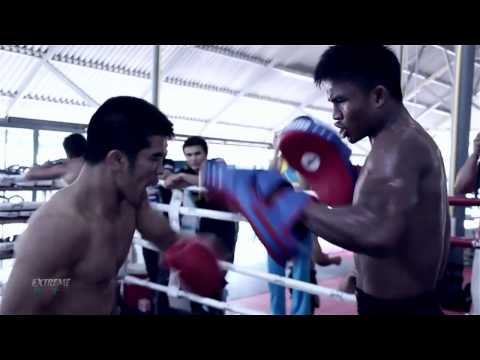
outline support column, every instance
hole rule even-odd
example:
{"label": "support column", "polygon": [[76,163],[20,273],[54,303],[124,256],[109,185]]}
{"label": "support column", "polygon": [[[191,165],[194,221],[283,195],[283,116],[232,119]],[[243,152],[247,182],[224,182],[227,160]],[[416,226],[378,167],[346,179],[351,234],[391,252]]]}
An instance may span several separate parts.
{"label": "support column", "polygon": [[153,60],[152,83],[152,102],[155,106],[160,107],[160,96],[161,74],[161,45],[154,45],[153,54]]}
{"label": "support column", "polygon": [[[456,65],[452,119],[451,134],[451,158],[449,180],[449,194],[454,195],[454,186],[456,175],[461,167],[465,162],[468,156],[469,139],[471,115],[475,53],[475,45],[457,45],[456,50]],[[444,304],[461,304],[463,296],[462,288],[464,264],[464,249],[451,247],[446,272],[441,285],[441,294]],[[461,236],[465,234],[464,226],[465,214],[465,207],[453,207],[449,210],[452,217],[452,235]]]}
{"label": "support column", "polygon": [[[38,160],[39,140],[39,131],[40,130],[36,129],[34,130],[33,131],[33,163],[34,165],[38,165]],[[32,194],[32,201],[35,202],[37,197],[37,192],[35,189]]]}

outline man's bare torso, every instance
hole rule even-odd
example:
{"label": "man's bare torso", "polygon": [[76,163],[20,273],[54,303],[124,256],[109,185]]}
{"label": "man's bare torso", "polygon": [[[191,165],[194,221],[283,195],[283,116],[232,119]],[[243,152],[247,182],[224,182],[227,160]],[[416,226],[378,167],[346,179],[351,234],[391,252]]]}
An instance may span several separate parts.
{"label": "man's bare torso", "polygon": [[[115,300],[116,276],[128,253],[135,228],[135,209],[125,202],[119,207],[117,212],[108,218],[101,217],[88,209],[81,206],[71,188],[67,188],[54,195],[51,200],[38,210],[38,212],[48,212],[50,216],[62,216],[67,211],[69,222],[68,227],[72,229],[75,234],[79,232],[84,235],[75,242],[82,242],[71,249],[76,252],[74,261],[64,268],[59,268],[47,274],[38,274],[37,278],[65,278],[70,279],[68,287],[58,290],[51,302],[43,303],[41,299],[43,289],[34,293],[40,306],[35,306],[37,313],[56,314],[111,314]],[[24,251],[24,247],[41,246],[31,243],[39,240],[34,237],[29,237],[18,244],[17,259],[22,265],[28,267],[31,262],[42,261],[49,261],[39,258],[35,258],[30,251]],[[64,233],[58,241],[66,240],[70,233]],[[39,227],[31,231],[42,231]]]}
{"label": "man's bare torso", "polygon": [[[394,129],[387,129],[375,139],[372,149],[360,174],[355,191],[354,204],[364,197],[383,196],[372,191],[372,183],[377,181],[376,174],[378,167],[387,167],[397,151],[408,155],[406,161],[418,162],[420,170],[417,180],[418,200],[414,208],[407,217],[407,228],[401,239],[401,245],[397,253],[382,257],[374,257],[356,254],[355,261],[359,274],[356,287],[371,295],[386,299],[400,299],[414,296],[434,289],[443,269],[447,253],[449,237],[449,219],[446,186],[446,178],[441,154],[434,142],[420,125],[410,119]],[[390,180],[401,185],[402,177],[394,178]]]}

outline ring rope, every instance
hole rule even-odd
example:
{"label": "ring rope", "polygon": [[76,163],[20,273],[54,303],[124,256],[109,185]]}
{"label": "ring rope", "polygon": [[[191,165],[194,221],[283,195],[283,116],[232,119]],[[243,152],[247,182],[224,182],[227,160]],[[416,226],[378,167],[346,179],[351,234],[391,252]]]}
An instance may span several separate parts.
{"label": "ring rope", "polygon": [[205,305],[219,309],[245,315],[269,315],[266,313],[249,309],[239,306],[234,305],[209,298],[200,296],[180,289],[150,282],[133,276],[128,275],[120,281],[127,283],[146,287],[156,291],[164,292],[171,297],[179,298],[183,298]]}
{"label": "ring rope", "polygon": [[[236,272],[248,276],[263,280],[282,286],[306,292],[310,294],[327,296],[338,300],[356,303],[356,298],[354,295],[343,292],[325,287],[320,286],[298,280],[291,279],[277,275],[250,269],[232,264],[224,261],[218,261],[219,265],[222,270]],[[155,245],[141,238],[135,237],[133,243],[155,251],[161,251]]]}

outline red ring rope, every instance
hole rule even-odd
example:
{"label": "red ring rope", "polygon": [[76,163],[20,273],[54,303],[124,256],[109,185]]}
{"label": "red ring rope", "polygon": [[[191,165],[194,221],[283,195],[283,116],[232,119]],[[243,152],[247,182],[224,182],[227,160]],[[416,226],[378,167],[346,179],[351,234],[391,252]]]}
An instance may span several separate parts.
{"label": "red ring rope", "polygon": [[480,206],[480,199],[464,198],[466,197],[456,196],[449,196],[448,199],[449,205],[454,206]]}
{"label": "red ring rope", "polygon": [[459,247],[464,248],[472,248],[473,246],[473,241],[475,241],[471,238],[461,237],[456,237],[454,236],[450,238],[451,246]]}

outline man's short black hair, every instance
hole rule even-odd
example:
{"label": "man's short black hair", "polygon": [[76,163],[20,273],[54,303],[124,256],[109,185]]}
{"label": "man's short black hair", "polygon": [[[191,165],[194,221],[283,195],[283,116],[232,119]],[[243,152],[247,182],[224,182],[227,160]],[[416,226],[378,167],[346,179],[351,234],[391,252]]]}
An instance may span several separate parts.
{"label": "man's short black hair", "polygon": [[205,154],[208,154],[208,147],[206,142],[203,137],[197,136],[193,136],[188,138],[187,139],[183,145],[183,149],[184,151],[186,147],[195,146],[199,146],[204,150]]}
{"label": "man's short black hair", "polygon": [[63,142],[63,146],[68,158],[75,158],[82,157],[85,155],[87,147],[87,143],[86,139],[82,135],[78,133],[74,133],[66,137]]}
{"label": "man's short black hair", "polygon": [[91,164],[96,164],[104,160],[109,151],[116,149],[125,153],[130,161],[134,162],[138,153],[143,149],[150,146],[148,139],[151,136],[163,136],[169,139],[173,136],[173,125],[163,113],[156,107],[143,99],[126,96],[121,96],[108,99],[105,103],[101,105],[92,117],[87,129],[87,151],[84,159]]}
{"label": "man's short black hair", "polygon": [[322,55],[316,67],[314,75],[314,79],[317,85],[321,85],[323,81],[350,81],[362,87],[368,91],[372,90],[375,86],[382,85],[387,89],[393,98],[401,102],[403,97],[401,87],[401,68],[398,60],[393,51],[382,45],[336,45],[327,49]]}

